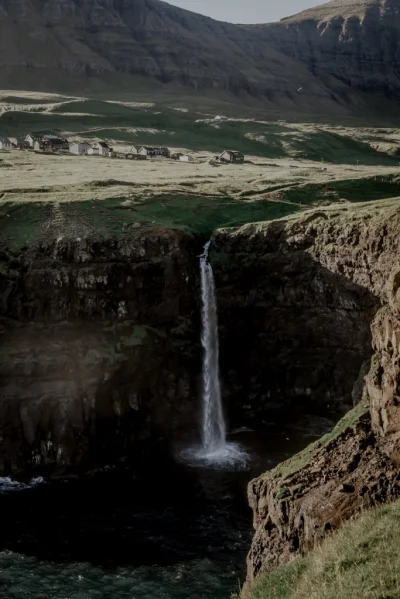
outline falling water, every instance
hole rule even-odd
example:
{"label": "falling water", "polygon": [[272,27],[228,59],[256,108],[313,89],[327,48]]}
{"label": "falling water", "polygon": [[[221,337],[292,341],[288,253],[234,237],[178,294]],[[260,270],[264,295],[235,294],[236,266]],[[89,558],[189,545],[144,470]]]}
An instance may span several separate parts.
{"label": "falling water", "polygon": [[219,374],[219,347],[217,307],[212,267],[208,260],[209,241],[204,247],[204,252],[200,258],[201,287],[202,303],[202,329],[201,338],[203,349],[202,392],[203,413],[202,436],[203,449],[208,454],[219,454],[226,450],[226,429],[222,407]]}
{"label": "falling water", "polygon": [[222,406],[219,373],[219,349],[218,326],[217,305],[213,273],[212,267],[208,260],[210,241],[204,246],[204,250],[200,258],[202,313],[201,311],[202,323],[201,338],[203,349],[202,380],[202,445],[198,447],[192,447],[186,450],[181,454],[183,458],[197,465],[203,465],[221,468],[232,467],[236,468],[246,468],[249,456],[237,443],[227,442],[226,437],[226,428]]}

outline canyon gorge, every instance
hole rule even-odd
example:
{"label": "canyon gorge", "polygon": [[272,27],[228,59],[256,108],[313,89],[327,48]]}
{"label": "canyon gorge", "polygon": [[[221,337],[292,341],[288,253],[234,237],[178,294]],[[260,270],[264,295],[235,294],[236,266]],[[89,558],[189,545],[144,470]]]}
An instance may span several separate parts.
{"label": "canyon gorge", "polygon": [[[281,220],[213,231],[209,257],[213,267],[218,303],[222,401],[229,429],[248,426],[267,436],[271,422],[281,428],[308,414],[340,420],[337,428],[296,456],[249,483],[249,502],[253,511],[255,532],[248,560],[247,589],[262,572],[308,553],[324,536],[364,509],[397,498],[400,492],[399,321],[400,265],[398,259],[400,213],[396,199],[316,208]],[[19,243],[17,236],[2,243],[0,281],[1,300],[0,475],[28,479],[39,474],[51,480],[80,476],[128,463],[134,468],[174,455],[174,441],[188,430],[196,431],[200,417],[199,391],[201,386],[200,300],[199,256],[208,235],[151,225],[130,228],[115,236],[104,232],[100,215],[87,222],[59,203],[55,220],[53,207],[46,208],[35,243]],[[12,204],[3,219],[14,218]]]}

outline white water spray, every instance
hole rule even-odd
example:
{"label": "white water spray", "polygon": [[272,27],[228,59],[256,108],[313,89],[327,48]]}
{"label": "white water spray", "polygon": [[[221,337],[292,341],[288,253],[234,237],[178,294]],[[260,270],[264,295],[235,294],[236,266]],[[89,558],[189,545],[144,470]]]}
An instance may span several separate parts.
{"label": "white water spray", "polygon": [[238,444],[226,441],[226,428],[222,406],[219,373],[219,346],[217,305],[214,280],[212,267],[208,260],[210,241],[204,246],[204,250],[200,258],[201,292],[202,307],[201,316],[202,323],[201,338],[203,349],[202,380],[202,446],[186,449],[181,456],[195,465],[219,468],[231,467],[240,469],[246,467],[249,456]]}
{"label": "white water spray", "polygon": [[210,241],[204,247],[204,252],[200,259],[201,288],[202,302],[202,329],[201,338],[203,349],[202,392],[203,413],[202,432],[202,440],[204,452],[211,455],[223,452],[226,448],[226,429],[222,407],[219,374],[219,349],[217,308],[214,279],[211,265],[208,261],[208,254]]}

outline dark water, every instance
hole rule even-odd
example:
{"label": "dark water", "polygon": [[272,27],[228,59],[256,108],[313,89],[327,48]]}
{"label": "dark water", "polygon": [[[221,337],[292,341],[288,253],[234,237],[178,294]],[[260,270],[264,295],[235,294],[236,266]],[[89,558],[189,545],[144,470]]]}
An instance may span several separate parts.
{"label": "dark water", "polygon": [[238,471],[195,467],[178,461],[146,465],[146,476],[135,477],[128,471],[110,471],[79,481],[62,481],[39,484],[33,488],[16,490],[3,482],[0,486],[0,599],[228,599],[231,593],[237,591],[245,576],[245,562],[251,539],[251,512],[247,506],[246,487],[251,478],[293,454],[329,428],[331,423],[315,419],[304,423],[303,427],[276,433],[271,427],[261,437],[249,431],[232,437],[243,445],[251,456],[247,469]]}

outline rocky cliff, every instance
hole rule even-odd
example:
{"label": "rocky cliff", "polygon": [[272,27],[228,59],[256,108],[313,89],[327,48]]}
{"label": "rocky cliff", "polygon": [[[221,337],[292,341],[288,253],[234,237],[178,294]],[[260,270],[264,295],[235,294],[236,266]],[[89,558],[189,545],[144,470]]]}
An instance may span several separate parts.
{"label": "rocky cliff", "polygon": [[[324,216],[312,216],[303,233],[299,224],[288,230],[282,221],[265,225],[249,225],[234,232],[218,231],[214,234],[212,255],[218,291],[221,350],[221,372],[230,406],[240,405],[245,397],[247,411],[250,421],[254,414],[274,420],[282,413],[282,405],[294,412],[309,409],[325,414],[330,411],[342,414],[358,401],[361,394],[360,375],[364,374],[372,353],[370,323],[378,304],[378,297],[359,282],[348,279],[325,263],[322,256],[315,259],[310,250],[314,243],[313,233],[314,220],[328,223]],[[322,237],[317,241],[317,247],[335,248],[336,240]]]}
{"label": "rocky cliff", "polygon": [[347,92],[343,91],[350,101],[352,92],[359,90],[398,99],[399,95],[399,79],[398,58],[400,47],[400,3],[396,0],[368,0],[362,3],[351,0],[334,0],[320,6],[283,20],[277,25],[267,26],[264,30],[265,38],[284,54],[305,64],[311,73],[328,86],[334,94],[340,91],[340,83],[347,87]]}
{"label": "rocky cliff", "polygon": [[[352,381],[358,378],[354,400],[362,399],[354,410],[343,419],[334,431],[299,455],[249,484],[249,499],[254,515],[255,534],[248,561],[248,585],[264,570],[290,561],[300,554],[305,554],[328,533],[365,508],[394,499],[400,495],[400,411],[398,397],[400,370],[398,339],[400,333],[398,283],[400,269],[399,248],[400,211],[395,200],[362,207],[356,210],[345,208],[311,212],[299,219],[291,219],[285,222],[247,226],[235,231],[222,231],[217,234],[217,244],[229,246],[238,242],[247,253],[269,256],[285,240],[287,261],[294,263],[299,252],[309,257],[309,271],[322,270],[336,281],[336,290],[351,289],[359,298],[369,298],[363,316],[371,322],[373,352],[364,386],[362,376],[357,376],[346,353],[360,341],[351,331],[349,323],[337,321],[336,327],[350,334],[341,352]],[[342,296],[342,305],[334,308],[339,316],[342,309],[349,320],[356,305],[354,296]],[[324,289],[315,277],[309,288]],[[310,317],[304,328],[316,326]],[[367,371],[362,367],[361,375]]]}
{"label": "rocky cliff", "polygon": [[372,110],[383,106],[387,99],[397,100],[399,93],[398,55],[399,51],[399,0],[370,0],[361,4],[350,0],[336,0],[273,25],[251,27],[218,22],[156,0],[89,0],[85,2],[74,0],[0,0],[0,82],[3,88],[41,89],[81,94],[118,92],[164,94],[200,92],[213,98],[249,101],[257,100],[257,106],[277,110],[346,114],[357,107]]}
{"label": "rocky cliff", "polygon": [[96,237],[77,238],[65,224],[63,239],[57,238],[57,230],[55,226],[39,243],[21,248],[3,248],[0,281],[1,306],[0,385],[0,472],[4,474],[35,470],[52,474],[74,470],[84,470],[113,463],[135,451],[136,457],[149,446],[154,449],[156,442],[181,426],[192,426],[196,409],[196,378],[199,366],[196,297],[197,261],[195,257],[199,244],[193,236],[178,231],[155,228],[126,236],[122,239],[104,237],[98,232]]}

